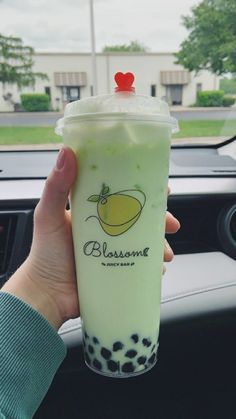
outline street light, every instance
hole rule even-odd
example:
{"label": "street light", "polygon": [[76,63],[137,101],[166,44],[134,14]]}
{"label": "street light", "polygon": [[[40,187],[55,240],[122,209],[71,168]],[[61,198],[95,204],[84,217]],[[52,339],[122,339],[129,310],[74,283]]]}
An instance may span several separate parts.
{"label": "street light", "polygon": [[91,53],[92,65],[92,69],[93,89],[93,95],[97,95],[97,77],[96,58],[96,54],[95,39],[94,20],[93,4],[93,0],[89,0],[90,6],[90,20],[91,40]]}

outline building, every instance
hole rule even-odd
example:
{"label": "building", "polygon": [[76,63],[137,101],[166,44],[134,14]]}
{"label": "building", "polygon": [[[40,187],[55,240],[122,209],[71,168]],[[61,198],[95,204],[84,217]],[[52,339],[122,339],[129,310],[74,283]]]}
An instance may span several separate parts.
{"label": "building", "polygon": [[[176,59],[173,53],[97,53],[97,66],[98,94],[112,93],[114,90],[114,74],[118,71],[126,72],[131,70],[135,75],[135,86],[138,93],[166,98],[170,105],[176,105],[189,106],[195,103],[197,92],[201,90],[214,90],[219,88],[219,77],[207,71],[203,71],[197,75],[186,70],[182,66],[175,63]],[[46,52],[44,53],[36,53],[34,67],[34,71],[47,73],[49,80],[38,80],[34,88],[30,87],[19,89],[15,86],[2,86],[0,83],[0,111],[11,111],[19,109],[20,98],[20,94],[28,92],[47,93],[51,98],[51,104],[52,110],[62,111],[66,103],[75,100],[89,96],[93,94],[91,57],[89,53],[66,53],[61,52],[53,53]]]}

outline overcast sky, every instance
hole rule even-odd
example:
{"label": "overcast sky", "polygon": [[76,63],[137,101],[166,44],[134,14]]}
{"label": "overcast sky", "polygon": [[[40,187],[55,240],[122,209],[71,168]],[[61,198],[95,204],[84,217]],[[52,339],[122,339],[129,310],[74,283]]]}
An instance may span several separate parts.
{"label": "overcast sky", "polygon": [[[94,8],[96,43],[97,53],[106,45],[128,43],[132,40],[137,40],[144,44],[153,52],[159,52],[163,51],[170,52],[177,51],[182,40],[188,35],[181,23],[181,15],[189,14],[192,6],[198,4],[200,0],[94,0]],[[0,32],[6,35],[16,35],[22,37],[25,43],[29,44],[39,51],[72,51],[85,52],[90,50],[89,0],[0,0],[0,11],[1,23]]]}

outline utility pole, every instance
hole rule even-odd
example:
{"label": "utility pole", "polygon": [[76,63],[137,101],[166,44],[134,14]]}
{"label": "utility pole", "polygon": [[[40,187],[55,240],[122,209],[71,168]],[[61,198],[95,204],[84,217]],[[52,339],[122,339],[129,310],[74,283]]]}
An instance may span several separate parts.
{"label": "utility pole", "polygon": [[91,51],[92,69],[93,89],[93,95],[97,95],[97,76],[96,57],[95,37],[94,22],[94,17],[93,4],[93,0],[89,0],[90,6],[90,20],[91,40]]}

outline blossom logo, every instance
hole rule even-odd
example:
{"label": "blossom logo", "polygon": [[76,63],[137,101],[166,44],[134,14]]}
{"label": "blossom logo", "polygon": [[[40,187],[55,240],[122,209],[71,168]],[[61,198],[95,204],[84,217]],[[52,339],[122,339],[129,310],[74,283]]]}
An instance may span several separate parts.
{"label": "blossom logo", "polygon": [[136,223],[140,216],[146,201],[146,196],[140,189],[132,189],[122,190],[114,193],[110,193],[110,189],[107,185],[103,184],[99,195],[91,195],[88,199],[89,202],[97,203],[97,215],[93,215],[87,218],[86,221],[92,218],[96,218],[100,224],[105,233],[111,236],[119,236],[127,231]]}

